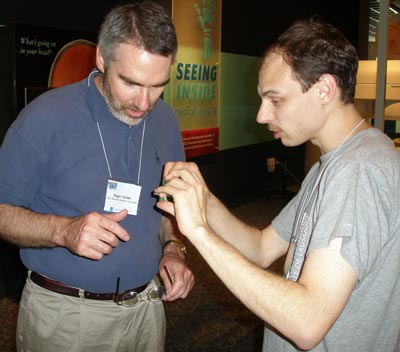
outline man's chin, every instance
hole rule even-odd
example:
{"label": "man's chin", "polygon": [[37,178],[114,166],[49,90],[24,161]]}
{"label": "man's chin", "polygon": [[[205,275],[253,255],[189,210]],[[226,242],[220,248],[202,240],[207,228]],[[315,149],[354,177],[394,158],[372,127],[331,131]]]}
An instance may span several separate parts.
{"label": "man's chin", "polygon": [[122,122],[130,126],[134,126],[138,124],[142,121],[143,117],[131,117],[124,115],[117,115],[116,118]]}
{"label": "man's chin", "polygon": [[283,139],[281,136],[281,143],[286,147],[295,147],[300,145],[305,142],[301,142],[296,140],[291,140],[283,137]]}

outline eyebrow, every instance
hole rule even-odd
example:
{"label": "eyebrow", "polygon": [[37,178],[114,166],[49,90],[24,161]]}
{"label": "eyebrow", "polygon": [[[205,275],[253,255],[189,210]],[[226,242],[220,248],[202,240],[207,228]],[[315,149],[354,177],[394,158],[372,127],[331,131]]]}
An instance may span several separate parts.
{"label": "eyebrow", "polygon": [[[144,85],[129,78],[122,75],[119,75],[120,78],[126,82],[130,84],[134,84],[143,87]],[[163,87],[167,85],[170,81],[170,78],[167,79],[167,80],[156,84],[151,86],[152,87]]]}
{"label": "eyebrow", "polygon": [[270,89],[264,92],[261,92],[261,96],[264,97],[270,96],[273,95],[280,95],[280,92],[278,90],[272,89]]}

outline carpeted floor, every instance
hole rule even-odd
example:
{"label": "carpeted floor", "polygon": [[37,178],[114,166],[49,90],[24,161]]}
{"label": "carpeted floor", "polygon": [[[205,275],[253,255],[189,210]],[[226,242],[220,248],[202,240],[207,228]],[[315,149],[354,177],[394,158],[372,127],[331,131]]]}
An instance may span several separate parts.
{"label": "carpeted floor", "polygon": [[[263,327],[263,322],[253,314],[232,295],[210,269],[192,246],[188,244],[188,251],[187,260],[196,277],[196,285],[187,299],[166,303],[167,327],[166,352],[229,352],[257,352],[261,350]],[[272,197],[268,199],[262,198],[236,207],[232,209],[236,216],[253,225],[262,228],[269,224],[272,219],[287,202],[281,197]],[[18,310],[18,299],[10,298],[2,298],[0,302],[0,352],[15,352],[15,329]],[[279,271],[282,264],[279,260],[273,267],[273,270]]]}

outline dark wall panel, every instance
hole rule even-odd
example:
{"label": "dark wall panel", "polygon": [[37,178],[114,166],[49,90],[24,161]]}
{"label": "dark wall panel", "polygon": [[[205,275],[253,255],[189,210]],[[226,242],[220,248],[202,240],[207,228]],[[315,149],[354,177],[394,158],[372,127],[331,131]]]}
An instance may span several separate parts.
{"label": "dark wall panel", "polygon": [[[51,0],[40,0],[36,1],[24,0],[16,0],[14,1],[4,1],[0,2],[0,24],[12,24],[16,23],[31,24],[59,28],[87,31],[92,32],[97,30],[105,14],[113,7],[120,4],[129,3],[134,3],[138,0],[120,0],[78,1],[70,1],[62,2]],[[169,9],[171,0],[154,0]]]}
{"label": "dark wall panel", "polygon": [[232,53],[247,55],[260,56],[266,46],[272,43],[277,36],[293,23],[297,19],[307,18],[313,15],[318,15],[342,30],[351,42],[357,47],[358,45],[358,26],[359,0],[337,0],[333,1],[307,0],[268,1],[264,0],[251,0],[246,2],[235,0],[226,0],[222,2],[222,51]]}

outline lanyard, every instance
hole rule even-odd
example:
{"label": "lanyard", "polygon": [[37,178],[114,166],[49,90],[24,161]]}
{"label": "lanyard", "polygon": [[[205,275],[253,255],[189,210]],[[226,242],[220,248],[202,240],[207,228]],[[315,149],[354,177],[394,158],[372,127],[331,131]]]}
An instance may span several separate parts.
{"label": "lanyard", "polygon": [[[103,139],[102,134],[99,123],[100,122],[96,121],[98,130],[103,150],[103,151],[107,165],[109,175],[110,179],[112,179],[112,175],[110,166],[108,158]],[[140,150],[139,167],[137,179],[137,184],[139,184],[140,180],[141,171],[142,157],[143,148],[145,131],[146,124],[146,120],[144,120],[143,128],[142,132],[141,145]],[[90,79],[92,75],[99,72],[98,70],[94,70],[89,74],[87,82],[88,86],[89,88],[90,86]]]}
{"label": "lanyard", "polygon": [[[143,121],[143,126],[140,151],[139,163],[139,167],[137,179],[137,184],[141,183],[140,182],[141,168],[142,160],[142,156],[144,140],[145,130],[146,124],[146,120]],[[99,123],[97,120],[97,126],[103,150],[103,151],[107,165],[108,171],[110,178],[111,179],[112,179],[112,175],[110,166],[108,158],[103,139],[102,134]]]}

